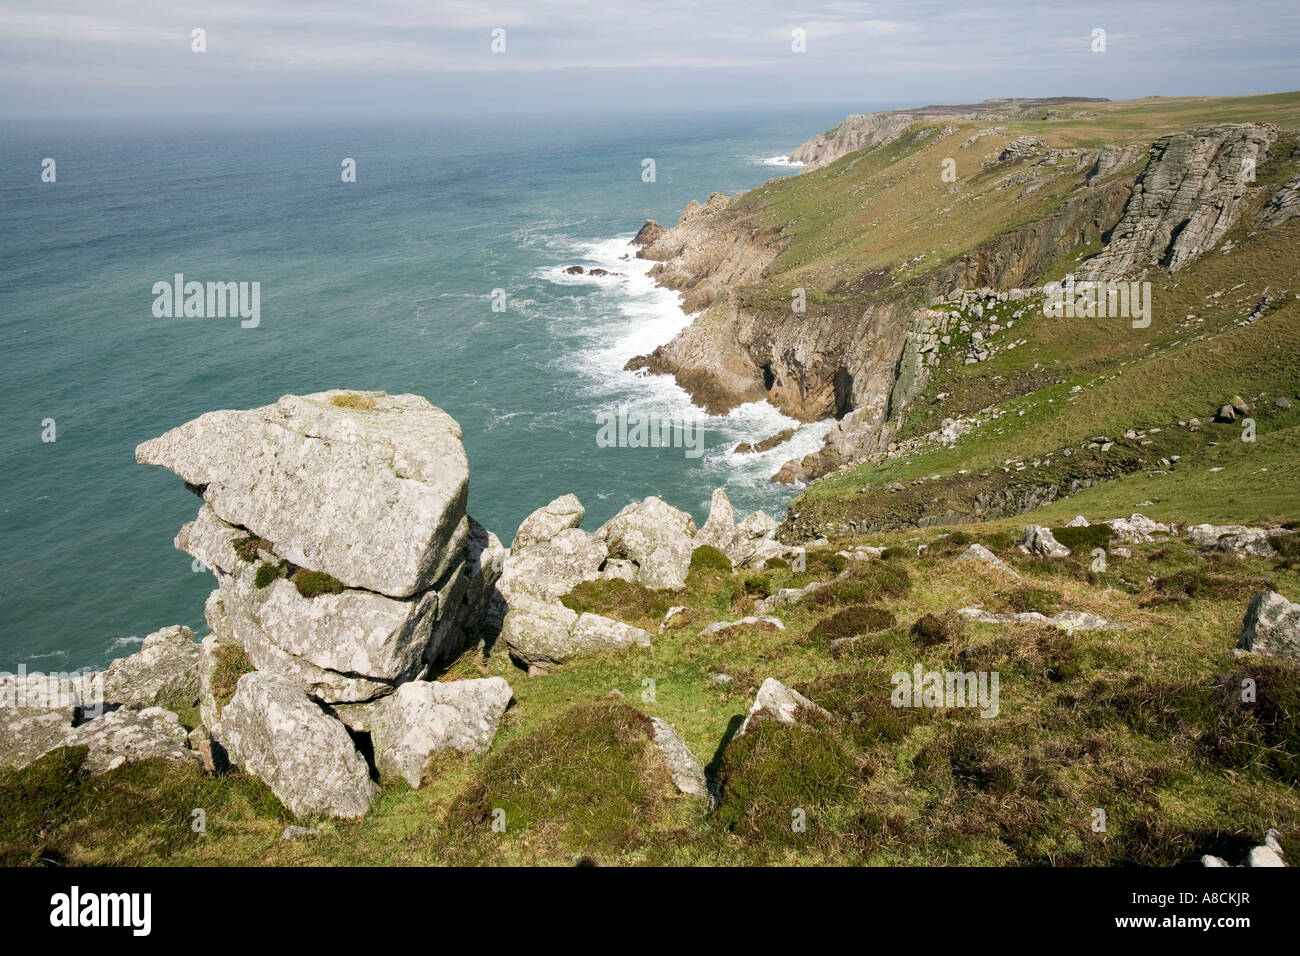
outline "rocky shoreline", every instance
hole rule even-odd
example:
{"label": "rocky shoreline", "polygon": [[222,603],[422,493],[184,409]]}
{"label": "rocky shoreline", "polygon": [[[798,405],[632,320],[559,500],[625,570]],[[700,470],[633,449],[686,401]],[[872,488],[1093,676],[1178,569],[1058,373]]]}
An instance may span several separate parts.
{"label": "rocky shoreline", "polygon": [[[1084,279],[1103,281],[1143,278],[1149,271],[1173,272],[1209,253],[1238,221],[1256,168],[1266,160],[1280,130],[1267,122],[1207,125],[1156,139],[1147,150],[1130,144],[1068,149],[1050,148],[1041,139],[1021,136],[988,156],[980,173],[1029,197],[1040,188],[1068,180],[1074,184],[1063,203],[1043,217],[985,241],[941,266],[900,282],[886,270],[829,288],[823,302],[792,310],[789,289],[771,290],[770,268],[791,241],[781,228],[764,226],[754,203],[715,193],[703,204],[691,201],[674,227],[647,220],[634,241],[638,256],[656,262],[649,274],[664,287],[679,291],[692,322],[668,342],[627,362],[627,369],[669,375],[709,414],[722,415],[744,403],[766,400],[783,413],[804,422],[834,420],[820,450],[785,463],[772,477],[778,482],[807,483],[884,451],[895,436],[898,418],[924,381],[925,363],[917,353],[934,352],[948,324],[968,324],[972,304],[1027,299],[1026,308],[1037,308],[1044,289],[1033,287],[1066,252],[1095,243],[1102,247],[1079,271]],[[852,151],[885,144],[929,121],[1033,117],[1054,106],[1046,101],[997,101],[970,107],[931,107],[854,117],[791,154],[815,168]],[[1258,220],[1261,228],[1274,228],[1295,214],[1294,184],[1277,189]],[[956,138],[959,128],[947,125],[937,134]],[[959,144],[965,148],[993,128],[981,131]]]}

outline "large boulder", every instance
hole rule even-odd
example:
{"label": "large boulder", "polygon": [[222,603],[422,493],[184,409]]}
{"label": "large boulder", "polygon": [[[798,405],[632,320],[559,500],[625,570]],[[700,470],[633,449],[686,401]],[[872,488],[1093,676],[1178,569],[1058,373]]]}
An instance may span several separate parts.
{"label": "large boulder", "polygon": [[1028,525],[1025,530],[1019,543],[1020,550],[1027,554],[1033,554],[1053,558],[1061,558],[1070,556],[1070,549],[1059,543],[1048,528],[1035,525]]}
{"label": "large boulder", "polygon": [[602,565],[609,554],[605,541],[596,535],[576,529],[568,529],[559,532],[550,539],[511,554],[505,558],[498,587],[512,606],[518,600],[556,601],[580,582],[597,579]]}
{"label": "large boulder", "polygon": [[1245,652],[1300,660],[1300,605],[1292,602],[1276,592],[1268,591],[1255,597],[1249,604],[1238,639],[1237,648]]}
{"label": "large boulder", "polygon": [[488,750],[512,695],[511,687],[502,677],[443,682],[412,681],[403,684],[390,696],[367,706],[366,726],[371,733],[377,767],[383,779],[400,776],[412,787],[418,788],[431,759],[438,753],[453,751],[469,754],[481,754]]}
{"label": "large boulder", "polygon": [[672,507],[657,497],[651,496],[642,501],[629,504],[596,532],[607,541],[610,556],[631,560],[639,566],[639,582],[649,589],[675,589],[684,586],[694,548],[695,523],[689,514]]}
{"label": "large boulder", "polygon": [[284,677],[267,673],[249,673],[240,678],[234,696],[222,711],[212,735],[223,745],[231,762],[264,781],[280,801],[299,818],[320,815],[347,818],[363,817],[379,787],[370,778],[368,764],[357,750],[344,724],[324,712],[307,694],[301,686]]}
{"label": "large boulder", "polygon": [[106,703],[139,708],[163,705],[175,707],[191,706],[198,697],[198,674],[199,646],[192,631],[183,625],[174,625],[155,632],[147,636],[136,654],[113,661],[104,674],[103,685]]}
{"label": "large boulder", "polygon": [[275,553],[299,566],[330,574],[346,585],[404,599],[435,584],[462,556],[468,533],[465,507],[468,485],[468,466],[457,422],[419,396],[334,390],[302,396],[286,395],[273,405],[250,410],[209,412],[137,447],[137,461],[166,467],[197,488],[218,516],[272,542]]}
{"label": "large boulder", "polygon": [[1274,554],[1274,549],[1269,541],[1269,532],[1265,529],[1234,525],[1217,526],[1209,524],[1197,524],[1186,529],[1190,543],[1202,547],[1207,547],[1241,557],[1268,557]]}
{"label": "large boulder", "polygon": [[585,515],[585,509],[575,495],[567,494],[534,511],[521,523],[510,548],[512,553],[552,539],[558,532],[579,527]]}
{"label": "large boulder", "polygon": [[89,721],[73,729],[65,738],[62,745],[71,747],[84,746],[89,750],[82,767],[93,776],[105,773],[125,764],[151,759],[161,759],[198,768],[199,755],[189,748],[187,733],[176,714],[161,707],[148,707],[141,710],[123,708]]}
{"label": "large boulder", "polygon": [[501,632],[513,659],[524,667],[560,664],[579,654],[649,645],[652,636],[642,629],[592,613],[579,614],[561,604],[524,599],[512,603]]}

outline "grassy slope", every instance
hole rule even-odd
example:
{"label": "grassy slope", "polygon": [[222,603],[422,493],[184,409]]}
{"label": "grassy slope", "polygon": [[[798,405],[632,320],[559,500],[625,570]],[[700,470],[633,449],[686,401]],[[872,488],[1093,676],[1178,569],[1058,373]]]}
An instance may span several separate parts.
{"label": "grassy slope", "polygon": [[[1175,277],[1156,279],[1152,328],[1024,316],[1002,337],[1029,342],[972,367],[950,353],[904,421],[904,437],[925,434],[945,418],[995,406],[1006,412],[957,443],[859,467],[812,486],[795,507],[834,520],[891,500],[880,488],[897,481],[932,498],[959,472],[1017,475],[1007,458],[1026,462],[1103,433],[1117,440],[1116,456],[1183,456],[1171,474],[1149,466],[1024,515],[964,528],[1019,568],[1021,582],[953,559],[968,539],[930,527],[849,538],[892,547],[892,559],[861,568],[824,597],[781,611],[786,630],[747,629],[700,639],[703,624],[752,612],[754,599],[780,587],[830,580],[843,566],[829,551],[811,553],[808,572],[694,572],[684,593],[653,595],[615,587],[583,588],[570,602],[655,629],[669,604],[687,605],[686,625],[657,636],[650,648],[578,659],[541,678],[525,678],[500,647],[458,660],[449,678],[503,674],[517,697],[487,757],[440,760],[419,790],[388,784],[360,823],[322,822],[318,840],[279,841],[289,817],[262,783],[238,772],[217,778],[151,761],[86,780],[72,751],[58,751],[22,772],[0,771],[0,863],[164,864],[685,863],[1182,863],[1205,851],[1234,852],[1278,825],[1292,856],[1300,859],[1299,677],[1295,668],[1230,656],[1247,598],[1267,584],[1300,600],[1300,573],[1291,558],[1233,560],[1197,553],[1180,541],[1140,546],[1098,575],[1078,560],[1029,560],[1012,546],[1025,522],[1059,526],[1078,512],[1095,519],[1138,510],[1165,521],[1296,519],[1300,473],[1300,409],[1272,410],[1272,396],[1300,397],[1300,308],[1293,297],[1245,328],[1235,325],[1269,287],[1287,288],[1299,272],[1300,222],[1268,233],[1237,229],[1233,254],[1211,256]],[[982,158],[1018,134],[1040,135],[1052,146],[1139,142],[1199,123],[1259,119],[1300,127],[1300,93],[1226,100],[1153,100],[1088,107],[1091,117],[1015,124],[963,151],[956,146],[982,124],[847,157],[823,170],[770,184],[738,200],[791,238],[767,291],[804,283],[829,297],[836,284],[884,266],[910,276],[1058,204],[1070,182],[1023,200],[976,171]],[[995,669],[1002,675],[1001,716],[985,721],[965,713],[889,709],[890,674],[920,662],[932,668]],[[723,801],[715,813],[668,792],[637,712],[665,718],[723,782]],[[1127,630],[1070,635],[1031,626],[957,625],[944,612],[976,603],[999,609],[1085,609],[1125,623]],[[795,685],[834,716],[798,729],[763,726],[733,745],[727,742],[766,676]],[[1259,402],[1257,443],[1241,443],[1238,425],[1177,428],[1177,420],[1205,416],[1236,392]],[[860,604],[886,611],[896,623],[873,630],[835,615]],[[939,183],[937,159],[952,153],[964,180],[956,190]],[[1259,703],[1243,706],[1234,694],[1243,670],[1259,683]],[[853,651],[834,658],[827,642],[838,633],[859,635]],[[1127,427],[1162,428],[1145,447],[1120,437]],[[944,620],[938,631],[915,637],[910,625],[928,613]],[[1260,195],[1286,172],[1275,165],[1260,170]],[[506,832],[490,828],[495,808],[505,809]],[[790,830],[793,811],[807,814],[807,831]],[[1107,812],[1106,832],[1091,829],[1096,808]],[[206,811],[206,833],[193,831],[194,809]]]}
{"label": "grassy slope", "polygon": [[[260,783],[239,773],[217,779],[155,763],[126,767],[93,781],[81,780],[64,750],[20,773],[0,773],[0,840],[5,862],[178,863],[606,863],[1178,863],[1207,850],[1230,850],[1274,825],[1300,850],[1296,717],[1300,687],[1295,669],[1230,657],[1245,597],[1266,581],[1300,599],[1300,573],[1285,560],[1232,561],[1198,554],[1180,542],[1143,546],[1099,576],[1075,561],[1030,560],[1011,548],[1012,532],[989,526],[978,535],[1020,569],[1022,582],[951,559],[966,543],[929,530],[880,536],[899,556],[858,569],[827,601],[808,600],[784,613],[785,632],[746,629],[711,638],[697,637],[704,622],[751,612],[755,597],[780,586],[829,579],[844,564],[828,552],[813,552],[807,572],[696,573],[685,592],[630,601],[610,588],[586,588],[578,603],[649,625],[668,602],[688,605],[687,626],[657,637],[651,648],[579,659],[544,677],[526,679],[498,647],[484,660],[467,655],[449,676],[506,675],[517,698],[487,758],[443,760],[422,789],[388,785],[362,823],[325,822],[316,841],[280,842],[279,831],[290,819]],[[1001,713],[989,721],[965,711],[895,711],[887,706],[891,673],[919,663],[934,669],[995,669],[1001,674]],[[694,801],[670,796],[647,758],[635,711],[667,719],[704,762],[716,762],[724,781],[723,804],[710,816]],[[1040,627],[969,625],[923,641],[909,632],[918,617],[980,602],[992,608],[1086,609],[1122,622],[1129,630],[1062,635]],[[770,728],[715,757],[768,675],[798,687],[836,716],[799,731]],[[890,612],[897,624],[863,634],[855,650],[836,659],[828,650],[838,610],[863,602]],[[1213,679],[1243,669],[1260,683],[1262,711],[1243,707],[1213,689]],[[808,829],[797,835],[788,826],[795,808],[807,813]],[[206,809],[207,833],[191,831],[194,808]],[[506,809],[506,832],[491,830],[491,809]],[[1107,832],[1090,830],[1094,807],[1107,812]],[[730,685],[709,680],[714,671],[732,675]]]}

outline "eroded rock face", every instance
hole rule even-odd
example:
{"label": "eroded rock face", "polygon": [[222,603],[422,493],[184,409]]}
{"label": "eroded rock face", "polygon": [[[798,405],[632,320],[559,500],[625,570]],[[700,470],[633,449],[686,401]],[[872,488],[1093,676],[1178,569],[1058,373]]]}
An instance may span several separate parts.
{"label": "eroded rock face", "polygon": [[419,396],[337,391],[283,397],[275,405],[244,411],[212,411],[136,448],[138,462],[164,466],[197,487],[218,517],[272,541],[276,553],[298,565],[332,575],[346,585],[400,598],[410,597],[443,577],[462,553],[469,530],[464,516],[469,473],[457,422]]}
{"label": "eroded rock face", "polygon": [[236,691],[213,731],[234,764],[259,777],[291,812],[300,817],[320,815],[348,818],[363,817],[379,787],[371,781],[367,764],[356,748],[343,723],[325,713],[298,684],[274,673],[249,673],[239,679]]}
{"label": "eroded rock face", "polygon": [[1217,245],[1237,221],[1256,164],[1262,164],[1278,134],[1276,126],[1248,123],[1200,127],[1161,138],[1152,146],[1149,163],[1137,181],[1122,216],[1103,252],[1084,263],[1081,270],[1085,277],[1099,279],[1131,279],[1156,266],[1175,272]]}
{"label": "eroded rock face", "polygon": [[1296,176],[1274,193],[1257,216],[1257,220],[1263,228],[1272,228],[1300,216],[1300,176]]}
{"label": "eroded rock face", "polygon": [[191,705],[198,696],[198,672],[199,646],[192,631],[188,627],[176,625],[162,629],[147,636],[137,654],[113,661],[105,673],[103,681],[106,702],[125,706],[141,708],[165,704],[176,706]]}
{"label": "eroded rock face", "polygon": [[578,528],[585,516],[585,509],[575,495],[567,494],[534,511],[521,523],[510,548],[512,553],[552,539],[561,531]]}
{"label": "eroded rock face", "polygon": [[500,677],[482,679],[442,682],[413,681],[404,684],[391,695],[370,706],[366,724],[372,735],[376,763],[382,778],[400,777],[417,789],[434,754],[450,750],[470,754],[487,752],[512,696],[510,685]]}
{"label": "eroded rock face", "polygon": [[1255,597],[1248,607],[1239,636],[1237,646],[1241,651],[1296,660],[1300,660],[1300,605],[1292,602],[1276,592],[1269,591]]}

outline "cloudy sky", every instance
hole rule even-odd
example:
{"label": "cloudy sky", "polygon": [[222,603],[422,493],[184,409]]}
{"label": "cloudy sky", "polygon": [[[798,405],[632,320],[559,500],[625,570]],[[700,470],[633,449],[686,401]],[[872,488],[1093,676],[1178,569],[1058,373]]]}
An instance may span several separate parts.
{"label": "cloudy sky", "polygon": [[[1295,0],[1099,0],[971,3],[918,0],[879,3],[752,0],[490,0],[458,3],[417,0],[0,0],[0,115],[267,114],[356,114],[651,107],[728,107],[838,103],[872,106],[971,101],[994,96],[1086,95],[1116,97],[1270,92],[1300,88],[1300,3]],[[206,31],[206,53],[192,52],[194,28]],[[1092,51],[1094,29],[1106,30],[1105,53]],[[492,52],[492,32],[504,29],[505,52]],[[806,52],[792,50],[794,30],[804,30]]]}

